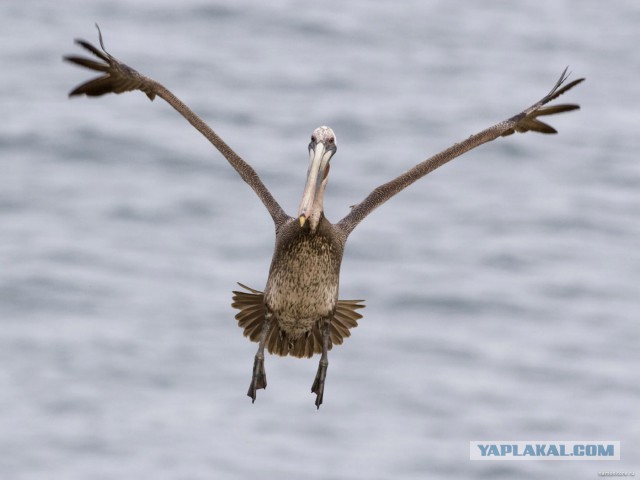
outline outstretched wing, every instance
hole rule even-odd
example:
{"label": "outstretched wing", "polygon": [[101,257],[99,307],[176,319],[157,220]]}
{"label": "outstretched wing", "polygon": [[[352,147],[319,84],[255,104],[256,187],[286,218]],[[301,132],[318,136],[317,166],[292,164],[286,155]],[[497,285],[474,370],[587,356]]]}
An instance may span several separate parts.
{"label": "outstretched wing", "polygon": [[253,168],[238,155],[196,114],[170,91],[159,83],[141,74],[134,69],[121,62],[107,52],[104,46],[101,32],[98,27],[101,50],[84,40],[75,40],[78,44],[96,56],[100,61],[89,58],[73,55],[65,56],[64,60],[103,74],[78,86],[70,92],[70,96],[84,95],[91,96],[99,96],[109,93],[120,93],[137,90],[143,91],[152,101],[157,96],[165,100],[214,145],[258,196],[269,212],[277,227],[289,218],[262,182]]}
{"label": "outstretched wing", "polygon": [[393,180],[376,188],[360,203],[354,206],[351,210],[337,225],[347,235],[368,215],[376,208],[413,183],[437,168],[468,151],[502,136],[507,136],[517,132],[523,132],[533,131],[549,134],[558,133],[554,128],[538,119],[540,117],[580,109],[579,105],[573,104],[565,104],[550,106],[544,106],[583,81],[584,78],[577,79],[563,86],[568,77],[566,68],[556,84],[546,96],[520,113],[506,120],[488,128],[458,143],[418,164]]}

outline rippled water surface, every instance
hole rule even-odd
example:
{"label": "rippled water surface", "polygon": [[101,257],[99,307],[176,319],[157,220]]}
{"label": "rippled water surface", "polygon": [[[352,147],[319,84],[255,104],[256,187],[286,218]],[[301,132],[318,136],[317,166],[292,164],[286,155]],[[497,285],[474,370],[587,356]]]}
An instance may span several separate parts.
{"label": "rippled water surface", "polygon": [[[1,2],[0,153],[0,474],[1,479],[283,479],[594,478],[601,471],[640,471],[640,252],[640,113],[639,7],[636,1],[491,2],[268,2],[142,1],[44,2]],[[516,135],[479,148],[423,179],[374,213],[351,235],[342,268],[341,297],[368,299],[364,319],[343,346],[332,350],[324,406],[316,412],[310,390],[318,361],[267,357],[268,386],[253,406],[246,395],[255,348],[238,330],[230,303],[236,280],[263,289],[273,247],[273,226],[263,206],[218,153],[160,99],[152,103],[140,92],[94,99],[67,99],[67,92],[90,74],[60,61],[63,54],[78,53],[73,37],[97,41],[94,21],[100,24],[110,53],[166,85],[206,119],[258,172],[288,213],[296,212],[307,166],[307,140],[313,128],[326,123],[335,129],[339,143],[326,200],[326,216],[336,221],[373,189],[431,154],[519,111],[546,93],[566,65],[588,81],[561,99],[582,104],[582,110],[553,119],[558,136]],[[623,460],[617,462],[469,462],[469,440],[620,440]]]}

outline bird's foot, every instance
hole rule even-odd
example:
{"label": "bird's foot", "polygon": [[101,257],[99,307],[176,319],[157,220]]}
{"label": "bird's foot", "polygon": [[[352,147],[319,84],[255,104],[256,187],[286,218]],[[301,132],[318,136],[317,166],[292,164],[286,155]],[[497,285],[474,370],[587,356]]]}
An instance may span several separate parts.
{"label": "bird's foot", "polygon": [[315,404],[318,409],[323,402],[323,397],[326,375],[328,366],[328,362],[321,360],[319,364],[316,376],[313,384],[311,390],[311,392],[316,394]]}
{"label": "bird's foot", "polygon": [[261,358],[256,355],[254,362],[252,378],[247,395],[252,398],[252,403],[254,403],[256,398],[256,391],[259,389],[265,389],[267,385],[266,374],[264,366],[264,357]]}

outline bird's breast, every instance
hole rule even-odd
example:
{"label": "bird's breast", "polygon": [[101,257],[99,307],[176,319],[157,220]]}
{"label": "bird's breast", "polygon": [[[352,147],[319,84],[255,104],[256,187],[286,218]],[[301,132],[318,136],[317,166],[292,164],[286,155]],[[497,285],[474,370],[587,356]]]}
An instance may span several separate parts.
{"label": "bird's breast", "polygon": [[330,236],[317,233],[295,235],[277,243],[265,292],[265,304],[273,319],[278,322],[280,328],[292,338],[296,338],[310,330],[318,322],[331,316],[334,312],[338,296],[340,263],[342,258],[342,245]]}

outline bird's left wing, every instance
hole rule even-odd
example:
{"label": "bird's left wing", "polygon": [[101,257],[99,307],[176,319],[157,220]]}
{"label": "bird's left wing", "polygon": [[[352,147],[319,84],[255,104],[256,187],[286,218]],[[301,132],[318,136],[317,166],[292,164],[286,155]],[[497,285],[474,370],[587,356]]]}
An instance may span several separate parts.
{"label": "bird's left wing", "polygon": [[569,75],[565,69],[556,84],[547,95],[530,107],[509,119],[492,126],[454,145],[418,164],[393,180],[376,188],[360,203],[354,206],[351,210],[337,225],[347,235],[368,215],[376,208],[413,183],[437,168],[468,151],[502,136],[507,136],[517,132],[534,131],[547,134],[558,133],[554,128],[538,119],[538,117],[580,109],[579,105],[573,104],[565,104],[549,106],[544,106],[583,81],[583,77],[564,85]]}

